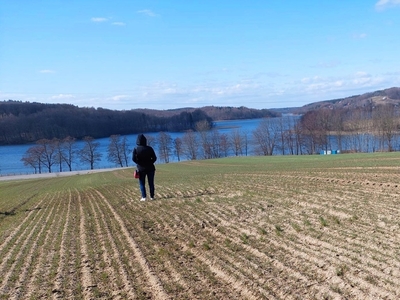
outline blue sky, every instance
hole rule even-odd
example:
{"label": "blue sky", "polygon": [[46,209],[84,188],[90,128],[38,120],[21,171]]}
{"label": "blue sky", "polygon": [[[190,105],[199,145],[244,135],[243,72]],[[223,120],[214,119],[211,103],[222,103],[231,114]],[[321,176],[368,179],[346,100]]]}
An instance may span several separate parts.
{"label": "blue sky", "polygon": [[355,0],[347,1],[329,0],[221,1],[199,0],[194,1],[72,0],[0,0],[0,100],[16,100],[46,103],[68,103],[83,107],[101,107],[119,110],[139,108],[166,109],[212,105],[219,106],[245,106],[253,108],[276,108],[301,106],[312,102],[340,98],[400,85],[400,0]]}

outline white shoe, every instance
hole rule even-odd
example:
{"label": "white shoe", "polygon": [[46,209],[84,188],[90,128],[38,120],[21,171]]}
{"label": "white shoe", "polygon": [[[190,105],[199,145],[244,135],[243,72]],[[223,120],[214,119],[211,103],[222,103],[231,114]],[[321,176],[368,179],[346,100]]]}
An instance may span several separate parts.
{"label": "white shoe", "polygon": [[155,198],[150,198],[150,200],[155,200]]}
{"label": "white shoe", "polygon": [[146,198],[141,198],[140,201],[146,201]]}

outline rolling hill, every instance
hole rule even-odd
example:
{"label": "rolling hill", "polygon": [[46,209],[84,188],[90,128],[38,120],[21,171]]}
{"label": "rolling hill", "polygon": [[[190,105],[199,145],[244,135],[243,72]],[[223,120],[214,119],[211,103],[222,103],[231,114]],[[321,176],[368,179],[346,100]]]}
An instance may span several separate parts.
{"label": "rolling hill", "polygon": [[350,109],[369,106],[374,107],[378,105],[385,104],[391,104],[399,107],[400,101],[400,87],[393,87],[387,89],[366,93],[360,95],[356,95],[338,99],[328,100],[321,101],[308,104],[301,107],[289,109],[293,113],[298,113],[302,114],[308,111],[314,110],[322,108],[346,108]]}

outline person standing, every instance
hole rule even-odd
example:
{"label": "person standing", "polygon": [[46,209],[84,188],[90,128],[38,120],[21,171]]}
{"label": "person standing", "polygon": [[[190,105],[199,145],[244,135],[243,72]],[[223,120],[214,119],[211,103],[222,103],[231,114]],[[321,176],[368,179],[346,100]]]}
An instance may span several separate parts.
{"label": "person standing", "polygon": [[156,169],[154,163],[156,162],[157,158],[153,148],[147,145],[147,139],[143,134],[139,134],[136,142],[137,146],[133,150],[132,160],[136,163],[139,174],[139,185],[142,197],[139,201],[146,201],[146,177],[147,177],[150,193],[150,199],[154,201],[155,191],[154,181],[155,173]]}

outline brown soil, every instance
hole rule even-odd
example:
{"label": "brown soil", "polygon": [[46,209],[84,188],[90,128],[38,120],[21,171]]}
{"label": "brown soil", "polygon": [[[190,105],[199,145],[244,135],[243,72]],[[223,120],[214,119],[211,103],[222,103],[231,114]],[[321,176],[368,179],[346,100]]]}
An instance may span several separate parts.
{"label": "brown soil", "polygon": [[194,182],[189,185],[178,182],[164,186],[157,185],[156,201],[139,202],[137,183],[118,186],[104,186],[83,190],[72,189],[59,194],[49,194],[31,209],[17,214],[19,221],[0,239],[0,299],[295,299],[400,299],[400,175],[392,168],[362,169],[340,168],[329,171],[256,173],[244,175],[226,174],[210,180],[209,186]]}

